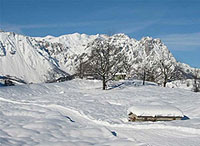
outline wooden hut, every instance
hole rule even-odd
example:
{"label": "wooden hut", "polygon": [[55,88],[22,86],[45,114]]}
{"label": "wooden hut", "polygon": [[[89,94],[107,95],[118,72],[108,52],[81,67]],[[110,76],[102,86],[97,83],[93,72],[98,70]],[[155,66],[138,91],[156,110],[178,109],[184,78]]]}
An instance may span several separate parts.
{"label": "wooden hut", "polygon": [[114,80],[118,81],[119,80],[125,80],[126,76],[126,73],[116,73],[114,77]]}
{"label": "wooden hut", "polygon": [[139,121],[168,121],[177,120],[181,120],[184,116],[181,110],[175,107],[169,106],[157,105],[153,105],[149,106],[145,105],[146,106],[134,106],[128,109],[128,120],[132,122]]}

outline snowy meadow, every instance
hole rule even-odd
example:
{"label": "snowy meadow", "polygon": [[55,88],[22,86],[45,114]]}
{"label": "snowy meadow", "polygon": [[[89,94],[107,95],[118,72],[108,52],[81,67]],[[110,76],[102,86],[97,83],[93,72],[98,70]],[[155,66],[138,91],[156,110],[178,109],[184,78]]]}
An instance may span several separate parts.
{"label": "snowy meadow", "polygon": [[[126,80],[118,82],[113,82],[109,84],[109,90],[103,91],[101,81],[93,80],[84,80],[77,79],[66,82],[46,84],[37,84],[21,85],[9,87],[0,87],[0,145],[47,145],[87,146],[91,145],[108,146],[108,145],[115,146],[151,146],[149,145],[158,146],[200,146],[200,93],[196,93],[182,89],[178,89],[164,88],[148,82],[146,86],[141,86],[142,82],[133,80]],[[154,122],[128,122],[127,109],[134,105],[141,106],[174,106],[181,110],[185,116],[191,118],[187,120],[164,121]]]}

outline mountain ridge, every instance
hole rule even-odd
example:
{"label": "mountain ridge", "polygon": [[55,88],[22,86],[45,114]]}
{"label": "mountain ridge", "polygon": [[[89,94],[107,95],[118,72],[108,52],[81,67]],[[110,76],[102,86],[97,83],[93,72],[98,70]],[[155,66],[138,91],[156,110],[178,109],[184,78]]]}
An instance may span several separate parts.
{"label": "mountain ridge", "polygon": [[28,83],[32,82],[36,83],[45,82],[49,80],[53,80],[60,77],[66,76],[70,74],[74,74],[78,56],[84,53],[88,53],[91,51],[87,47],[88,44],[97,38],[101,37],[106,38],[110,37],[113,44],[121,48],[127,55],[129,59],[129,63],[136,68],[138,64],[143,63],[146,58],[152,58],[149,60],[158,60],[161,58],[161,54],[166,54],[170,56],[170,61],[176,62],[177,65],[185,72],[189,74],[194,72],[194,68],[193,68],[186,64],[177,62],[173,55],[159,38],[154,39],[151,37],[144,37],[140,40],[137,40],[126,35],[122,33],[116,34],[110,36],[103,34],[92,35],[82,34],[76,33],[63,35],[56,37],[50,35],[43,37],[32,37],[26,36],[12,32],[6,32],[0,31],[0,64],[1,66],[0,75],[6,75],[15,76],[22,79]]}

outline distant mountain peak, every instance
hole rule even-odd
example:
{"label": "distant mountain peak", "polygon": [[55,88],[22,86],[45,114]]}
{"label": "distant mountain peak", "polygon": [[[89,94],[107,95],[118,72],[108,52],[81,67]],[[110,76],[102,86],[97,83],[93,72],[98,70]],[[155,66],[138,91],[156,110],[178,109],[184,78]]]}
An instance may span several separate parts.
{"label": "distant mountain peak", "polygon": [[[67,73],[72,74],[74,73],[75,66],[77,65],[77,56],[78,56],[84,53],[89,54],[90,50],[86,48],[88,44],[97,38],[108,38],[109,36],[102,34],[91,35],[75,33],[71,34],[64,35],[56,37],[50,35],[43,37],[31,37],[17,34],[13,32],[6,32],[0,31],[0,63],[1,67],[0,71],[0,75],[7,75],[14,76],[23,80],[27,82],[44,82],[48,80],[60,77],[67,75]],[[115,45],[122,48],[124,52],[128,55],[129,61],[133,66],[137,66],[138,63],[142,63],[147,57],[151,57],[152,61],[155,60],[159,60],[162,54],[162,53],[171,55],[171,61],[177,61],[170,52],[165,44],[158,38],[154,39],[154,38],[148,36],[138,40],[131,38],[127,35],[123,33],[119,33],[111,36],[110,37],[112,41],[113,45]],[[181,68],[190,72],[194,69],[187,65],[179,63],[175,63]]]}

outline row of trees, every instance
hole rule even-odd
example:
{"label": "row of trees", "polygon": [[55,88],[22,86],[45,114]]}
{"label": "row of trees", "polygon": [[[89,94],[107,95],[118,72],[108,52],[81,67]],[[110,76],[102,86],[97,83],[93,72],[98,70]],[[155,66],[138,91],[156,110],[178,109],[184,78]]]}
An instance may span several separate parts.
{"label": "row of trees", "polygon": [[167,82],[173,80],[173,78],[177,77],[178,76],[177,74],[175,61],[174,63],[171,55],[170,57],[170,53],[163,53],[160,58],[159,60],[152,59],[151,57],[145,58],[143,62],[140,64],[138,66],[134,71],[133,73],[135,74],[136,73],[138,78],[143,80],[143,85],[145,85],[145,81],[149,81],[156,82],[161,84],[162,83],[165,88],[167,83]]}
{"label": "row of trees", "polygon": [[[76,71],[80,78],[82,78],[85,76],[91,76],[94,78],[103,80],[102,81],[102,86],[103,90],[105,90],[107,86],[107,82],[115,77],[116,73],[118,73],[122,72],[128,74],[137,75],[137,78],[143,80],[143,86],[145,83],[145,81],[149,81],[156,82],[160,84],[163,84],[164,87],[166,87],[167,82],[178,78],[179,76],[180,70],[176,65],[176,63],[169,52],[161,54],[160,60],[153,59],[149,57],[145,58],[142,63],[139,64],[137,68],[133,68],[131,64],[129,64],[128,58],[125,52],[123,52],[122,48],[114,45],[113,44],[110,39],[97,38],[92,42],[88,45],[86,49],[90,48],[92,52],[88,55],[89,54],[83,54],[79,56],[78,57],[79,64],[76,69]],[[195,83],[197,87],[196,88],[199,88],[200,83],[198,77],[196,77]]]}

